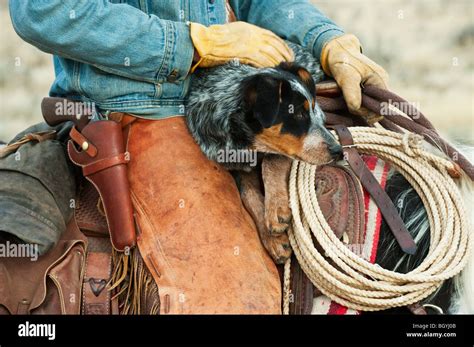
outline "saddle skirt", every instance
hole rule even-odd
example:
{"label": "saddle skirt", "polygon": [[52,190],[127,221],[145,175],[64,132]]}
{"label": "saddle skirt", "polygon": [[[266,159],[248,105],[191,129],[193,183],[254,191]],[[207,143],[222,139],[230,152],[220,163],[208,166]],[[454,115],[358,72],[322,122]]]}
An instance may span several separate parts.
{"label": "saddle skirt", "polygon": [[[382,218],[379,208],[367,192],[361,186],[358,180],[351,171],[339,166],[325,166],[318,170],[316,178],[318,199],[321,209],[333,231],[352,252],[372,263],[375,262]],[[315,293],[311,306],[311,314],[334,314],[338,315],[359,314],[360,312],[350,309],[335,302],[319,292],[314,288]],[[374,156],[362,156],[364,161],[381,186],[385,188],[390,165],[382,160]]]}

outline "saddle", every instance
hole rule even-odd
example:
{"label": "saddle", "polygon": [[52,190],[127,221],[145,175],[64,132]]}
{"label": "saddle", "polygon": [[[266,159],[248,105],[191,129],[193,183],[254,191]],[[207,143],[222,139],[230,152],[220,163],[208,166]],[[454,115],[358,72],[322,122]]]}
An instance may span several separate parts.
{"label": "saddle", "polygon": [[[104,120],[89,122],[90,115],[69,118],[57,117],[52,111],[56,102],[64,103],[62,99],[46,98],[42,105],[43,113],[48,124],[53,125],[69,120],[74,122],[68,145],[69,158],[82,169],[82,179],[73,218],[56,246],[34,265],[14,259],[13,263],[1,262],[0,277],[8,279],[0,288],[0,313],[62,313],[79,314],[144,313],[281,313],[281,285],[278,271],[261,244],[252,220],[240,202],[238,191],[230,174],[206,158],[188,132],[183,118],[177,117],[156,121],[138,119],[125,114],[114,113]],[[338,237],[348,244],[362,244],[366,228],[364,191],[357,173],[344,167],[327,165],[317,171],[318,199],[327,221]],[[307,314],[312,312],[315,300],[321,296],[299,268],[297,261],[293,261],[291,271],[293,300],[290,306],[290,314]],[[361,119],[345,116],[340,104],[332,102],[338,91],[331,85],[318,88],[318,102],[326,113],[328,124],[363,125]],[[409,249],[410,241],[400,238],[399,243]],[[14,292],[19,282],[23,289]],[[177,165],[168,165],[179,157]],[[219,249],[219,257],[215,257],[215,249]]]}
{"label": "saddle", "polygon": [[[0,313],[128,314],[223,313],[266,313],[281,314],[281,287],[277,269],[261,244],[251,218],[240,202],[239,193],[231,175],[226,171],[206,158],[192,138],[182,116],[159,121],[142,120],[123,114],[114,114],[107,120],[88,123],[77,117],[68,144],[69,157],[82,168],[82,178],[75,204],[74,215],[60,241],[36,263],[13,261],[0,264],[0,277],[11,280],[0,285]],[[52,114],[49,124],[61,122],[48,110],[57,100],[46,99],[43,105],[45,115]],[[168,165],[177,157],[181,158],[178,165]],[[25,289],[15,293],[15,287],[19,284]],[[48,284],[36,291],[38,283]]]}
{"label": "saddle", "polygon": [[[261,245],[251,219],[243,207],[234,203],[239,200],[236,187],[228,173],[206,159],[189,134],[183,119],[178,117],[156,122],[132,118],[123,114],[115,114],[111,120],[96,122],[84,126],[80,118],[72,129],[68,149],[71,159],[82,166],[85,178],[75,216],[78,225],[88,237],[96,236],[105,237],[110,233],[112,248],[120,252],[138,245],[140,259],[153,283],[157,285],[161,313],[280,313],[280,281],[276,268]],[[319,184],[318,195],[322,209],[337,236],[352,244],[361,244],[365,229],[363,190],[356,176],[347,167],[325,166],[318,169],[317,178]],[[316,291],[295,261],[293,268],[293,292],[296,296],[292,313],[310,313]],[[107,159],[110,154],[100,156],[96,154],[105,145],[93,137],[100,133],[92,130],[92,124],[109,135],[111,130],[121,134],[124,141],[115,147],[120,149],[112,154],[114,160]],[[119,195],[130,192],[115,208],[107,207],[111,200],[104,192],[112,192],[112,188],[100,188],[104,182],[115,187],[123,183],[120,176],[116,176],[104,162],[115,168],[128,166],[125,188]],[[116,243],[124,231],[114,230],[113,226],[125,224],[108,220],[115,217],[106,211],[122,211],[123,202],[126,219],[126,242]],[[209,222],[222,224],[222,230],[226,232],[226,239],[207,231]],[[228,256],[220,256],[217,262],[212,254],[213,240],[222,248],[229,248]],[[103,181],[91,179],[92,166],[102,168]],[[93,293],[96,282],[88,283],[84,281],[84,289]],[[235,246],[239,252],[254,256],[250,259],[233,255]],[[177,157],[181,158],[179,167],[166,164]],[[123,162],[119,153],[127,153],[130,163]],[[195,266],[189,262],[189,258],[200,259]],[[185,172],[195,172],[199,168],[199,178]],[[180,146],[169,146],[177,140],[181,141]],[[230,236],[229,230],[239,230]],[[106,262],[110,257],[105,257],[99,258]],[[193,283],[205,283],[199,287]],[[107,123],[113,124],[104,130]],[[186,234],[187,238],[176,236]],[[92,309],[82,313],[92,313]]]}

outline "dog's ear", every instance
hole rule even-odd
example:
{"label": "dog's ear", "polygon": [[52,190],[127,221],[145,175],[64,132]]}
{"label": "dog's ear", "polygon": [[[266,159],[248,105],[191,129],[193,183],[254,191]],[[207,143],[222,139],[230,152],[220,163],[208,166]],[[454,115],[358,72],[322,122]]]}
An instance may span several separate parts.
{"label": "dog's ear", "polygon": [[293,63],[289,62],[282,62],[279,66],[280,68],[289,72],[297,76],[307,88],[311,95],[315,98],[316,96],[316,89],[314,80],[310,72],[303,67]]}
{"label": "dog's ear", "polygon": [[278,116],[281,103],[282,81],[276,79],[267,75],[256,75],[251,77],[246,81],[244,83],[244,100],[246,109],[252,112],[261,125],[265,128],[269,128],[274,124]]}

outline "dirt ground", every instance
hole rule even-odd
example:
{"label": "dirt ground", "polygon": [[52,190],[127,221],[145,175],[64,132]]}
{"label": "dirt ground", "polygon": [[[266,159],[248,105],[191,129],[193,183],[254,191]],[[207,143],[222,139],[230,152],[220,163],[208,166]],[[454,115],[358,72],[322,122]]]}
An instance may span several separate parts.
{"label": "dirt ground", "polygon": [[[440,130],[454,140],[474,145],[474,2],[470,0],[386,0],[382,1],[368,0],[312,0],[319,8],[348,32],[356,34],[360,39],[366,54],[386,68],[391,77],[391,89],[418,105]],[[0,0],[0,22],[2,29],[0,33],[0,139],[7,140],[19,131],[32,124],[41,121],[39,107],[42,97],[46,95],[53,80],[52,58],[21,40],[14,31],[10,22],[6,0]]]}

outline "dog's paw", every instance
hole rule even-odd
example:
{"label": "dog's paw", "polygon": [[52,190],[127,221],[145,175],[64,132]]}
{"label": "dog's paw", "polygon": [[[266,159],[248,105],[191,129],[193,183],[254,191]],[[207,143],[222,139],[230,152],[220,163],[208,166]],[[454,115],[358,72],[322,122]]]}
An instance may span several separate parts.
{"label": "dog's paw", "polygon": [[272,235],[268,233],[262,238],[262,242],[265,248],[272,258],[276,264],[281,264],[285,263],[287,259],[292,255],[292,251],[287,233],[283,233],[276,235],[274,234]]}
{"label": "dog's paw", "polygon": [[278,155],[266,155],[262,163],[262,176],[265,194],[264,198],[265,210],[265,225],[268,231],[272,234],[281,234],[288,230],[292,217],[291,211],[289,205],[288,179],[292,163],[291,159]]}
{"label": "dog's paw", "polygon": [[272,234],[279,234],[283,233],[287,231],[290,225],[292,219],[292,215],[287,196],[284,194],[273,196],[266,196],[265,207],[265,222],[267,230]]}

